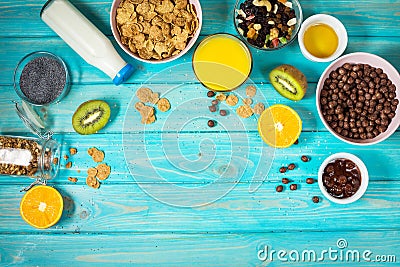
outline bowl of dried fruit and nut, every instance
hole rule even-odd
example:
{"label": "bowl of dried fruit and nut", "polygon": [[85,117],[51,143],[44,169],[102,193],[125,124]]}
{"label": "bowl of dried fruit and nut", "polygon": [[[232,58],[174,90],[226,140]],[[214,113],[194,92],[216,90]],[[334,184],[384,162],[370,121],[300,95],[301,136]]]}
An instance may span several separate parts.
{"label": "bowl of dried fruit and nut", "polygon": [[399,103],[400,95],[400,76],[397,70],[386,60],[376,55],[362,52],[357,52],[342,56],[330,64],[324,71],[319,80],[316,91],[316,102],[318,114],[326,128],[335,136],[339,139],[345,142],[356,145],[370,145],[378,143],[386,139],[396,131],[400,124],[400,107]]}
{"label": "bowl of dried fruit and nut", "polygon": [[302,10],[300,4],[297,0],[237,0],[234,12],[234,21],[236,30],[244,41],[255,48],[268,51],[280,49],[290,44],[295,40],[301,25],[303,17]]}
{"label": "bowl of dried fruit and nut", "polygon": [[202,24],[202,10],[199,0],[114,0],[112,4],[110,15],[110,22],[113,34],[117,42],[124,51],[134,58],[147,63],[165,63],[177,59],[186,53],[194,44],[199,36]]}

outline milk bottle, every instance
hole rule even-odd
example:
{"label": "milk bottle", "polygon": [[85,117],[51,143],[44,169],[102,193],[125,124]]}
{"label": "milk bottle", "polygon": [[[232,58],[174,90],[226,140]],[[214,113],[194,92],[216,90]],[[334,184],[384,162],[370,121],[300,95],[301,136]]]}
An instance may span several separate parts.
{"label": "milk bottle", "polygon": [[43,7],[40,15],[42,20],[53,30],[74,50],[87,62],[101,70],[106,74],[113,79],[113,83],[118,85],[126,81],[134,71],[134,67],[130,64],[127,64],[119,55],[108,38],[97,28],[76,8],[67,0],[49,0]]}

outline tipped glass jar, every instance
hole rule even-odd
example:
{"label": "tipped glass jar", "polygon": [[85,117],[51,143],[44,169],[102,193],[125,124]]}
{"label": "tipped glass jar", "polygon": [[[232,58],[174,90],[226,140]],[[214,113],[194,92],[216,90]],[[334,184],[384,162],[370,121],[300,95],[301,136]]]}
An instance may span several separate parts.
{"label": "tipped glass jar", "polygon": [[6,175],[48,180],[54,178],[57,174],[59,169],[60,155],[60,144],[56,141],[52,139],[45,140],[47,139],[10,136],[0,136],[0,175]]}

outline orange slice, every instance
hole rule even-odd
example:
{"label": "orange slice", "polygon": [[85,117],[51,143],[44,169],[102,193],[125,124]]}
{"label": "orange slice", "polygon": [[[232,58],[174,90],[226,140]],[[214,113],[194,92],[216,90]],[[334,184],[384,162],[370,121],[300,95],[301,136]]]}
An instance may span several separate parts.
{"label": "orange slice", "polygon": [[61,217],[63,209],[63,200],[61,194],[55,189],[49,186],[39,185],[40,186],[35,186],[25,193],[20,203],[20,213],[22,217],[28,224],[32,226],[40,229],[44,229],[52,226],[58,222]]}
{"label": "orange slice", "polygon": [[280,104],[276,104],[263,111],[258,120],[258,130],[261,137],[264,142],[273,147],[280,148],[285,148],[290,146],[299,138],[302,128],[302,122],[299,116],[296,111],[289,107],[285,105]]}

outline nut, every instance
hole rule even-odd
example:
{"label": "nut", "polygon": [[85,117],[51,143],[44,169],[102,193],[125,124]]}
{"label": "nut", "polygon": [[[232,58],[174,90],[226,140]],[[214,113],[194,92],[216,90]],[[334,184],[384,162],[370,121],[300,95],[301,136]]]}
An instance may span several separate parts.
{"label": "nut", "polygon": [[268,12],[270,12],[272,8],[272,7],[271,3],[267,0],[253,0],[253,5],[258,6],[264,6],[266,7]]}

